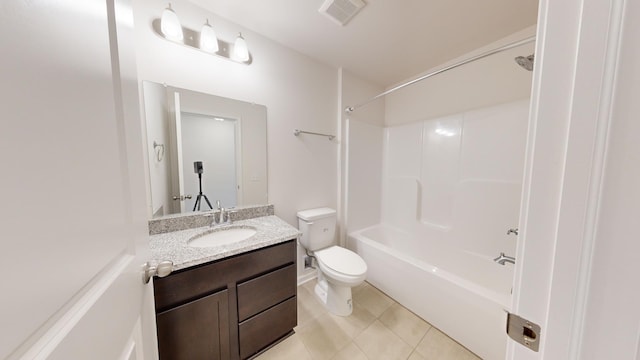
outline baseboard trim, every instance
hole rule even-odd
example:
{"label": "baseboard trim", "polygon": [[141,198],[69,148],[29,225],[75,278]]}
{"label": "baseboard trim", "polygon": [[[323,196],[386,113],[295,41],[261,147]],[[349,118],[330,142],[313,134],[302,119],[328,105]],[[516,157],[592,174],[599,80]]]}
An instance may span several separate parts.
{"label": "baseboard trim", "polygon": [[302,274],[303,275],[298,276],[297,283],[298,287],[299,286],[303,284],[316,278],[317,276],[317,272],[313,271]]}

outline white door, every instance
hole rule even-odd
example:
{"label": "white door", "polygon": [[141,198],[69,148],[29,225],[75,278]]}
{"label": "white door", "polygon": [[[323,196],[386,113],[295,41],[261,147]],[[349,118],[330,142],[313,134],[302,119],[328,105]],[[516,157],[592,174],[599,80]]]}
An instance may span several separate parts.
{"label": "white door", "polygon": [[509,342],[507,359],[640,359],[640,285],[637,276],[640,272],[640,245],[636,229],[640,211],[640,144],[638,140],[640,111],[639,94],[640,28],[637,21],[640,16],[640,4],[636,1],[610,0],[556,1],[542,0],[540,5],[531,117],[520,226],[521,236],[518,248],[512,311],[542,326],[539,352],[534,352],[514,342]]}
{"label": "white door", "polygon": [[0,359],[130,359],[153,358],[155,354],[151,287],[141,281],[141,266],[148,256],[143,154],[138,107],[138,89],[133,48],[133,19],[129,0],[57,0],[39,1],[3,0],[0,6],[0,74],[0,98],[2,113],[0,133],[0,151],[2,203],[0,212],[3,274],[0,278]]}

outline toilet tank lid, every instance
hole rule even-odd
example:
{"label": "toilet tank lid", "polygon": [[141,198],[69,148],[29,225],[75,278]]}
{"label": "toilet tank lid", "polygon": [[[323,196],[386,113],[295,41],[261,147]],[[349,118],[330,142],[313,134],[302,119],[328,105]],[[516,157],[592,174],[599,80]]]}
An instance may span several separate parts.
{"label": "toilet tank lid", "polygon": [[307,221],[311,221],[331,216],[335,216],[336,210],[329,208],[318,208],[301,211],[297,212],[297,217],[303,220]]}

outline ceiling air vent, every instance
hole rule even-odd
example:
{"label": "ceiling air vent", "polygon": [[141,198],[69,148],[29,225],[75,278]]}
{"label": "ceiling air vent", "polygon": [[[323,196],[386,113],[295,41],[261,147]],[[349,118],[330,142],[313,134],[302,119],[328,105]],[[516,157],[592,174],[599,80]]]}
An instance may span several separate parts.
{"label": "ceiling air vent", "polygon": [[330,19],[340,25],[345,26],[366,4],[361,0],[326,0],[318,11],[325,15]]}

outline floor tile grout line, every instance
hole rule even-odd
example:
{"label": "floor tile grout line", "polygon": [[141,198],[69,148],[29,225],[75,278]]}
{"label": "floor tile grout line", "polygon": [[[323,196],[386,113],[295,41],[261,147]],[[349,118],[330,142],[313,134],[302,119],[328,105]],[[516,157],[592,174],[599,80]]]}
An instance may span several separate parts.
{"label": "floor tile grout line", "polygon": [[302,344],[305,351],[309,359],[313,360],[313,357],[307,346],[304,341],[302,337],[303,336],[299,336],[299,340]]}
{"label": "floor tile grout line", "polygon": [[381,321],[380,320],[380,324],[388,330],[393,334],[395,334],[400,341],[406,345],[411,349],[407,358],[408,359],[413,351],[414,351],[414,347],[409,344],[398,334],[387,326]]}
{"label": "floor tile grout line", "polygon": [[[397,336],[410,347],[412,348],[412,353],[415,352],[422,356],[422,355],[417,349],[417,348],[423,340],[428,332],[433,328],[433,325],[424,319],[414,313],[410,310],[405,307],[401,304],[394,300],[393,299],[393,303],[377,318],[381,323],[394,334]],[[420,320],[425,322],[428,327],[424,334],[420,338],[417,342],[415,346],[413,346],[404,340],[401,334],[390,328],[380,319],[383,315],[393,307],[393,305],[398,305],[403,309],[407,311]]]}
{"label": "floor tile grout line", "polygon": [[422,342],[426,337],[434,328],[434,326],[429,323],[430,327],[429,328],[425,333],[417,344],[414,350],[416,352],[421,356],[424,357],[424,356],[418,349],[418,348]]}
{"label": "floor tile grout line", "polygon": [[354,341],[352,341],[352,342],[361,353],[365,355],[364,356],[368,359],[370,358],[368,356],[361,347]]}
{"label": "floor tile grout line", "polygon": [[[377,315],[370,313],[372,321],[360,330],[358,325],[352,336],[348,336],[347,343],[337,349],[335,353],[330,355],[329,359],[334,359],[344,350],[352,345],[367,359],[371,359],[355,340],[365,332],[378,321],[382,327],[394,335],[410,350],[407,359],[414,355],[421,357],[425,357],[418,349],[427,336],[434,330],[442,332],[429,322],[423,319],[405,307],[394,299],[371,284],[366,283],[359,289],[358,293],[370,287],[371,287],[374,293],[380,292],[380,294],[385,296],[389,301],[386,307]],[[396,306],[405,311],[407,311],[419,319],[425,322],[428,327],[424,334],[420,337],[415,346],[410,345],[402,336],[384,323],[380,319],[389,311]],[[308,311],[308,320],[296,327],[296,332],[298,335],[298,340],[302,343],[305,355],[312,360],[320,360],[315,358],[301,335],[299,330],[305,329],[313,323],[324,316],[333,316],[329,311],[323,311],[318,314],[316,306],[324,306],[318,300],[315,295],[315,291],[308,290],[312,283],[306,287],[300,285],[301,291],[308,295],[311,292],[310,296],[305,296],[306,299],[305,306],[310,306],[311,311]],[[441,333],[447,338],[454,342],[458,346],[475,356],[475,355],[464,346],[444,333]],[[359,308],[368,311],[367,307],[363,305],[360,301],[356,301],[354,295],[354,308]]]}

